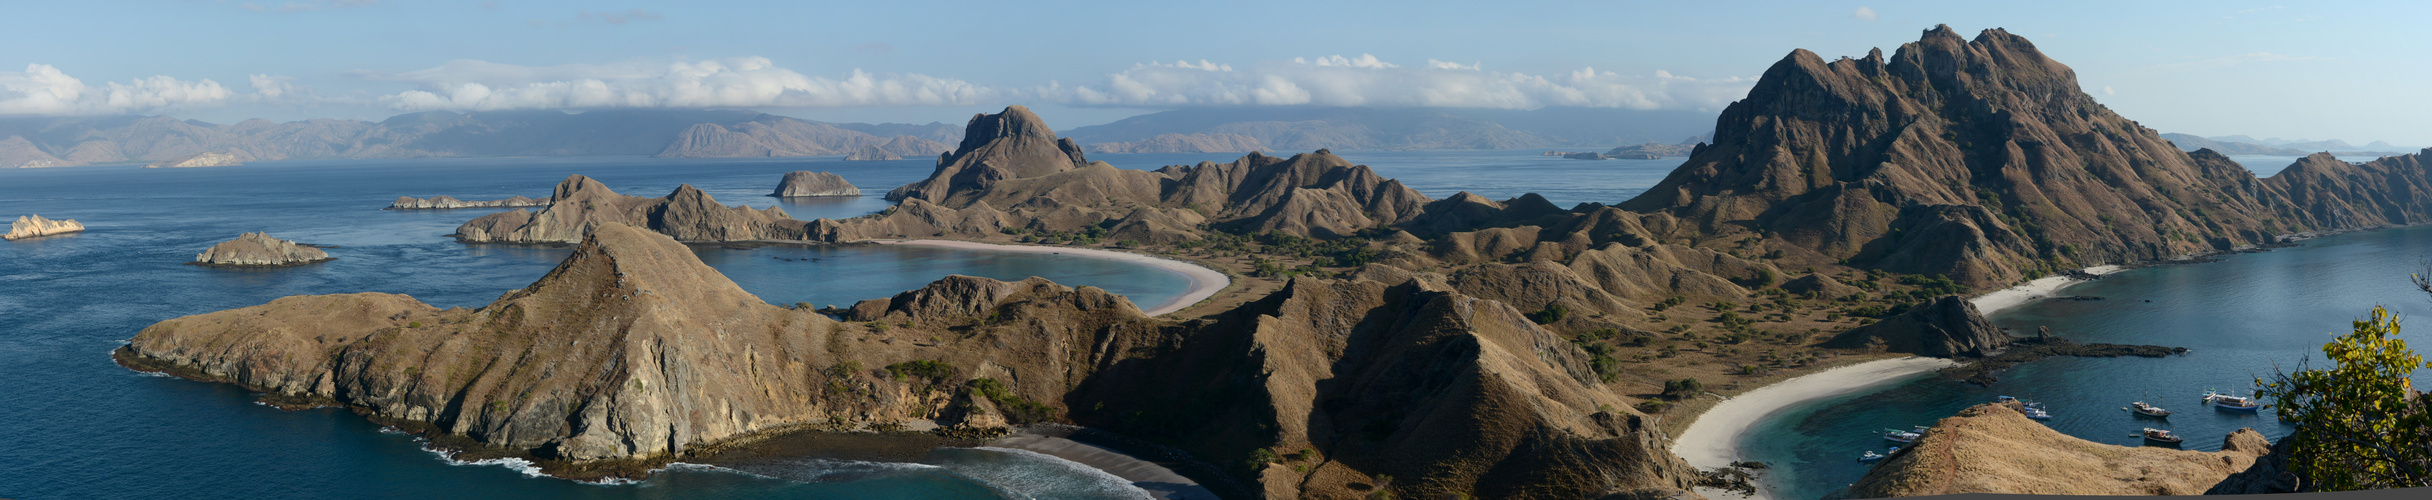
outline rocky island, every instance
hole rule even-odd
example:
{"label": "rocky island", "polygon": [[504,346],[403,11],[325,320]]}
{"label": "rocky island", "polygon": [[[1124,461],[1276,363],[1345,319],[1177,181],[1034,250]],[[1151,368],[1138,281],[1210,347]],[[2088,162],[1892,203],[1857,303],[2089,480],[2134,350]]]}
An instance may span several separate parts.
{"label": "rocky island", "polygon": [[25,215],[13,221],[8,232],[0,239],[15,240],[69,233],[81,232],[85,230],[82,224],[74,220],[51,220],[38,215]]}
{"label": "rocky island", "polygon": [[608,222],[642,227],[688,241],[801,240],[806,222],[791,219],[783,210],[775,207],[757,211],[746,206],[723,207],[707,194],[687,183],[663,198],[645,198],[618,194],[595,180],[575,174],[558,184],[547,204],[536,211],[522,209],[483,216],[460,225],[453,237],[469,243],[515,243],[566,244],[579,243],[592,228]]}
{"label": "rocky island", "polygon": [[213,152],[203,152],[181,157],[164,160],[148,164],[143,168],[193,168],[230,166],[241,165],[243,160],[239,155],[233,153]]}
{"label": "rocky island", "polygon": [[904,158],[876,145],[866,145],[852,151],[843,158],[846,161],[877,161],[900,160]]}
{"label": "rocky island", "polygon": [[287,267],[335,260],[319,248],[273,237],[261,232],[248,232],[235,239],[217,244],[196,256],[191,265],[218,267]]}
{"label": "rocky island", "polygon": [[480,208],[522,208],[547,206],[547,201],[518,196],[499,200],[480,200],[472,201],[460,200],[449,196],[441,195],[428,198],[417,198],[401,196],[383,210],[434,210]]}
{"label": "rocky island", "polygon": [[863,195],[860,190],[838,175],[828,172],[795,171],[785,174],[776,190],[769,196],[778,197],[858,196]]}

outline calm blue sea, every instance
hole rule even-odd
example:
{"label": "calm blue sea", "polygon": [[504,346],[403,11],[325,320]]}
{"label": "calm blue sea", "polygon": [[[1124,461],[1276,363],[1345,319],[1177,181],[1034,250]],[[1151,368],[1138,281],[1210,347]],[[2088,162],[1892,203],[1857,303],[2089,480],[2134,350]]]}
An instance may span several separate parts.
{"label": "calm blue sea", "polygon": [[[2265,410],[2259,414],[2217,410],[2199,404],[2198,396],[2212,388],[2246,395],[2256,378],[2310,360],[2321,363],[2320,347],[2381,304],[2407,320],[2402,336],[2423,353],[2432,343],[2412,319],[2432,317],[2432,297],[2413,288],[2408,278],[2432,252],[2432,226],[2342,234],[2308,241],[2303,246],[2264,253],[2228,255],[2219,262],[2138,268],[2066,288],[2064,294],[2105,297],[2100,301],[2039,301],[1996,313],[1992,321],[2017,333],[2031,333],[2039,326],[2076,341],[2166,345],[2191,348],[2190,354],[2163,358],[2055,358],[2024,364],[1999,374],[2001,381],[1988,389],[1928,375],[1872,393],[1842,396],[1787,409],[1743,436],[1744,456],[1773,466],[1766,479],[1775,499],[1814,499],[1857,480],[1869,466],[1854,461],[1861,453],[1888,445],[1872,432],[1883,428],[1928,425],[1963,408],[2005,395],[2046,402],[2056,417],[2046,424],[2067,434],[2092,441],[2131,446],[2144,444],[2133,434],[2146,426],[2171,429],[2187,438],[2184,449],[2216,451],[2229,432],[2250,427],[2277,441],[2291,430]],[[2163,421],[2132,416],[2122,408],[2141,399],[2177,412]],[[2418,373],[2417,384],[2432,382],[2432,376]]]}
{"label": "calm blue sea", "polygon": [[[1007,450],[941,448],[919,463],[869,463],[807,457],[672,469],[636,484],[594,485],[534,477],[510,466],[452,464],[349,413],[331,410],[285,412],[251,403],[251,395],[229,386],[134,374],[110,363],[107,352],[142,328],[162,319],[258,304],[286,295],[378,291],[409,294],[440,307],[481,305],[542,275],[566,254],[564,249],[456,243],[442,234],[487,211],[379,211],[396,196],[542,197],[567,174],[587,174],[628,195],[658,196],[689,182],[728,204],[779,205],[800,219],[856,216],[888,206],[875,195],[930,174],[933,159],[849,163],[830,158],[684,160],[590,157],[265,162],[204,170],[103,167],[0,170],[0,217],[31,213],[82,220],[88,233],[0,244],[0,473],[0,498],[420,498],[480,495],[534,498],[1116,498],[1136,493],[1103,475],[1065,462]],[[2091,437],[2128,430],[2111,422],[2122,395],[2150,389],[2175,407],[2205,386],[2236,387],[2269,360],[2294,360],[2375,301],[2422,313],[2424,301],[2404,287],[2404,273],[2431,232],[2402,230],[2328,238],[2301,249],[2232,257],[2224,263],[2139,270],[2071,291],[2115,297],[2105,302],[2038,304],[2002,316],[2004,325],[2048,324],[2072,338],[2188,345],[2197,355],[2163,360],[2053,360],[2009,371],[2004,387],[1984,391],[1931,380],[1797,410],[1761,431],[1758,453],[1786,466],[1772,478],[1812,497],[1860,472],[1843,459],[1874,445],[1863,430],[1922,422],[2001,392],[2051,400],[2064,417],[2055,424]],[[1179,275],[1122,263],[1065,257],[898,247],[771,247],[749,250],[697,249],[703,259],[770,303],[846,304],[910,289],[951,273],[1014,279],[1036,275],[1070,285],[1100,286],[1150,305],[1174,296],[1187,284]],[[1563,206],[1624,201],[1660,180],[1680,159],[1590,161],[1543,157],[1535,151],[1337,151],[1437,199],[1463,190],[1500,200],[1534,191]],[[338,261],[276,270],[223,270],[181,265],[204,248],[248,230],[328,246]],[[873,196],[787,202],[765,196],[784,171],[834,171]],[[2199,448],[2251,420],[2189,411],[2174,420]],[[1091,155],[1127,169],[1232,160],[1237,154]]]}

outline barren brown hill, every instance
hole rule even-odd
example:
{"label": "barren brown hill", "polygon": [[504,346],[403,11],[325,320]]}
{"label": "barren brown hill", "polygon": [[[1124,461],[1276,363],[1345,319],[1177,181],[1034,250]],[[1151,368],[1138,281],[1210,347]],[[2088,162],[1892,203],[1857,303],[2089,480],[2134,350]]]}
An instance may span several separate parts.
{"label": "barren brown hill", "polygon": [[2151,130],[2108,110],[2080,89],[2072,69],[2041,54],[2028,40],[1999,29],[1986,30],[1971,42],[1943,25],[1885,58],[1879,50],[1861,59],[1824,60],[1805,50],[1795,51],[1768,70],[1747,98],[1728,107],[1717,123],[1715,139],[1657,186],[1620,206],[1629,210],[1672,213],[1690,222],[1666,237],[1729,238],[1757,235],[1806,250],[1802,260],[1912,273],[1943,274],[1972,285],[2006,284],[2029,274],[2091,264],[2139,261],[2271,241],[2274,235],[2307,229],[2306,220],[2273,211],[2281,195],[2220,155],[2183,153]]}
{"label": "barren brown hill", "polygon": [[2242,429],[2224,438],[2223,451],[2209,452],[2102,444],[2068,436],[2029,419],[2012,408],[1987,403],[1963,410],[1957,416],[1940,420],[1923,438],[1874,467],[1860,480],[1830,498],[1878,498],[1975,493],[2046,495],[2198,495],[2272,451],[2268,442],[2252,429]]}
{"label": "barren brown hill", "polygon": [[[1068,288],[1036,278],[1015,283],[959,276],[853,309],[858,323],[840,323],[808,310],[774,307],[743,291],[666,236],[622,224],[602,223],[566,261],[532,285],[479,309],[437,309],[404,296],[377,293],[287,297],[264,305],[162,321],[115,354],[127,367],[243,386],[282,403],[343,405],[473,454],[535,458],[553,474],[576,477],[633,476],[686,452],[801,428],[866,428],[931,417],[952,425],[982,425],[1000,418],[1061,420],[1170,437],[1199,454],[1233,464],[1260,448],[1317,450],[1306,474],[1276,464],[1252,473],[1272,497],[1363,495],[1394,475],[1393,492],[1422,496],[1467,493],[1498,497],[1574,497],[1685,490],[1694,472],[1661,448],[1662,436],[1597,380],[1584,352],[1506,305],[1436,288],[1419,275],[1393,285],[1371,280],[1295,280],[1287,290],[1214,320],[1179,322],[1146,317],[1126,300],[1094,288]],[[1003,413],[975,417],[969,380],[994,379],[1012,392],[988,405]]]}
{"label": "barren brown hill", "polygon": [[705,193],[687,184],[662,198],[644,198],[617,194],[595,180],[574,174],[557,186],[547,204],[535,212],[522,209],[482,216],[460,225],[455,235],[460,241],[482,243],[574,243],[582,241],[592,228],[611,223],[643,227],[686,241],[742,241],[772,239],[799,240],[806,223],[795,220],[776,207],[756,211],[746,206],[725,207]]}

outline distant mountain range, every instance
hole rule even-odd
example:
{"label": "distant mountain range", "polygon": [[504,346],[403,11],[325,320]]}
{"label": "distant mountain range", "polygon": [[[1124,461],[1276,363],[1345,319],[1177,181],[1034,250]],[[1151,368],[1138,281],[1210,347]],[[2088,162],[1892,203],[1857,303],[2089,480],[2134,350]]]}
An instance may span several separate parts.
{"label": "distant mountain range", "polygon": [[931,156],[950,150],[960,140],[961,128],[940,124],[832,124],[746,111],[710,110],[603,110],[572,114],[558,111],[518,111],[463,113],[440,111],[403,114],[380,121],[318,119],[280,123],[257,119],[226,125],[156,116],[0,118],[0,168],[155,162],[206,153],[230,154],[242,161],[297,159],[526,156],[648,155],[689,158],[836,155],[872,145],[902,156]]}
{"label": "distant mountain range", "polygon": [[1065,135],[1095,152],[1164,152],[1311,151],[1318,149],[1377,149],[1400,150],[1435,149],[1513,149],[1587,146],[1605,148],[1629,144],[1695,142],[1711,131],[1715,112],[1594,108],[1544,108],[1533,110],[1394,108],[1243,107],[1239,108],[1191,108],[1131,117],[1111,123],[1070,129]]}
{"label": "distant mountain range", "polygon": [[2360,147],[2339,140],[2311,141],[2277,139],[2257,139],[2244,135],[2202,137],[2189,134],[2166,133],[2160,135],[2182,150],[2191,152],[2201,149],[2211,149],[2222,154],[2233,155],[2305,156],[2316,152],[2331,152],[2357,156],[2393,156],[2407,153],[2404,147],[2396,146],[2383,141],[2376,141]]}

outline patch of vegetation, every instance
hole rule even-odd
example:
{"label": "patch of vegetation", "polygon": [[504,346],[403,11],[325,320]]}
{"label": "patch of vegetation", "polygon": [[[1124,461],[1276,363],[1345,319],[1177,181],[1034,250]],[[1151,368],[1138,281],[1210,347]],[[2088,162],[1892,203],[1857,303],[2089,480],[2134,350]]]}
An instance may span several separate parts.
{"label": "patch of vegetation", "polygon": [[1557,322],[1568,317],[1571,311],[1566,307],[1559,304],[1549,304],[1546,308],[1530,315],[1532,320],[1539,324],[1549,324]]}
{"label": "patch of vegetation", "polygon": [[1701,382],[1694,378],[1684,378],[1676,380],[1666,380],[1661,396],[1677,401],[1693,397],[1705,391]]}
{"label": "patch of vegetation", "polygon": [[885,368],[895,380],[904,380],[908,378],[926,379],[932,383],[953,378],[956,370],[951,364],[935,360],[914,360],[890,365]]}
{"label": "patch of vegetation", "polygon": [[1053,407],[1018,395],[995,379],[983,377],[974,379],[966,383],[973,393],[992,401],[1012,424],[1023,425],[1055,420],[1056,412]]}

